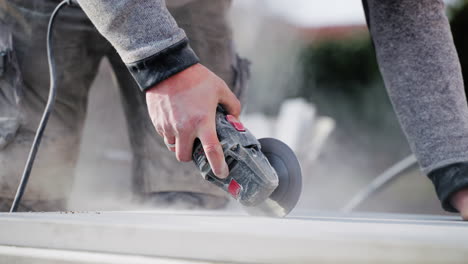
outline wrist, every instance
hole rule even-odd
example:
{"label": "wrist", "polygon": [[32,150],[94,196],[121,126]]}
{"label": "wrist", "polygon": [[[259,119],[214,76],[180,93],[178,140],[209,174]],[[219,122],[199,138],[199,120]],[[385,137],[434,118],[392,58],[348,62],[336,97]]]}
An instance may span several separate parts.
{"label": "wrist", "polygon": [[196,63],[181,71],[160,82],[145,90],[146,93],[157,94],[175,94],[189,90],[196,87],[196,83],[202,81],[201,79],[204,74],[203,70],[200,69],[205,67],[200,64],[201,63]]}

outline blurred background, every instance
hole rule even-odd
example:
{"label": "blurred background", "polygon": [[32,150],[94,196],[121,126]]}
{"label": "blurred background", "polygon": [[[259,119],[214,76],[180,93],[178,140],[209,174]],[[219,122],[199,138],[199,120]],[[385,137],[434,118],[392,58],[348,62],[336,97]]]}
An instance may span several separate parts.
{"label": "blurred background", "polygon": [[[411,154],[407,143],[395,117],[378,69],[360,0],[233,0],[230,19],[239,53],[251,61],[251,82],[244,106],[243,121],[257,137],[276,136],[286,141],[298,154],[302,164],[305,183],[298,211],[311,212],[318,210],[338,211],[360,190],[388,168]],[[121,108],[118,90],[112,83],[112,76],[108,63],[104,61],[92,88],[76,180],[70,207],[77,209],[118,209],[130,201],[130,181],[131,157],[123,112]],[[443,214],[430,181],[414,166],[410,170],[359,206],[358,211]],[[468,76],[468,37],[466,30],[468,23],[468,1],[462,0],[445,1],[465,77]],[[96,202],[88,203],[95,197]]]}

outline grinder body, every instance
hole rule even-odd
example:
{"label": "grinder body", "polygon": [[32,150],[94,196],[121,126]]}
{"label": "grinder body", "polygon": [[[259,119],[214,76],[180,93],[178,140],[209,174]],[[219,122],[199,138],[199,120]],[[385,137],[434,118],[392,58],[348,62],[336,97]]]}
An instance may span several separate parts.
{"label": "grinder body", "polygon": [[[294,154],[284,143],[274,139],[257,140],[241,123],[232,116],[227,114],[222,107],[218,107],[216,115],[216,127],[218,138],[223,148],[224,156],[230,172],[228,178],[222,179],[215,176],[212,170],[199,140],[195,141],[192,159],[199,169],[204,179],[216,185],[228,193],[240,203],[248,208],[247,212],[256,215],[284,216],[290,212],[296,204],[300,194],[302,185],[300,167]],[[274,146],[267,146],[268,156],[263,153],[261,141]],[[290,164],[285,164],[280,160],[285,160]],[[269,161],[270,156],[275,166]],[[293,172],[291,176],[288,171]],[[278,169],[281,175],[277,174]],[[275,151],[280,153],[270,153]]]}
{"label": "grinder body", "polygon": [[279,182],[277,174],[261,151],[261,145],[255,137],[230,115],[226,115],[222,109],[218,108],[216,116],[216,125],[218,138],[222,146],[226,162],[230,172],[229,176],[225,179],[221,179],[215,176],[207,159],[202,146],[198,140],[194,145],[193,160],[198,167],[204,179],[214,184],[230,194],[235,199],[245,206],[255,206],[266,200],[277,187]]}

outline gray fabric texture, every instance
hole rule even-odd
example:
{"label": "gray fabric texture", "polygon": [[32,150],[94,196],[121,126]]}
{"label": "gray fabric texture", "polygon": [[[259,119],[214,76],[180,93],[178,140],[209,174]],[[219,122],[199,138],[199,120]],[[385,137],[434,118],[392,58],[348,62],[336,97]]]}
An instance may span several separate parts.
{"label": "gray fabric texture", "polygon": [[183,40],[186,36],[183,30],[177,26],[176,22],[167,9],[164,0],[78,0],[81,7],[99,31],[115,48],[125,63],[132,63],[144,59],[161,51]]}
{"label": "gray fabric texture", "polygon": [[423,172],[427,173],[450,164],[468,161],[468,111],[460,65],[446,15],[443,0],[400,0],[396,1],[378,0],[368,0],[368,20],[376,51],[380,69],[387,89],[395,110],[412,150],[417,157]]}

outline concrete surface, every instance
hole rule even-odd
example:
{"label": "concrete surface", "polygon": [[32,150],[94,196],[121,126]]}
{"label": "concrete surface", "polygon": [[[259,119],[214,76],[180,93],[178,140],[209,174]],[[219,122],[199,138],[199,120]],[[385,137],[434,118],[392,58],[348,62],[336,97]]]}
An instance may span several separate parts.
{"label": "concrete surface", "polygon": [[165,258],[115,254],[88,252],[35,248],[8,246],[0,246],[0,259],[3,263],[26,264],[97,264],[152,264],[156,263],[161,264],[204,264],[209,262],[204,262],[184,260],[177,260]]}
{"label": "concrete surface", "polygon": [[[78,253],[88,254],[93,252],[107,256],[162,258],[178,260],[248,263],[455,263],[465,263],[468,258],[468,224],[460,221],[455,217],[390,215],[351,215],[347,216],[330,214],[300,215],[285,219],[262,218],[227,214],[177,212],[96,212],[82,213],[71,212],[67,213],[30,213],[0,214],[0,252],[0,262],[4,263],[13,254],[6,254],[4,250],[14,248],[28,250],[41,249],[59,253],[66,257]],[[55,262],[59,263],[81,263],[79,262]],[[101,263],[123,263],[118,261]]]}

